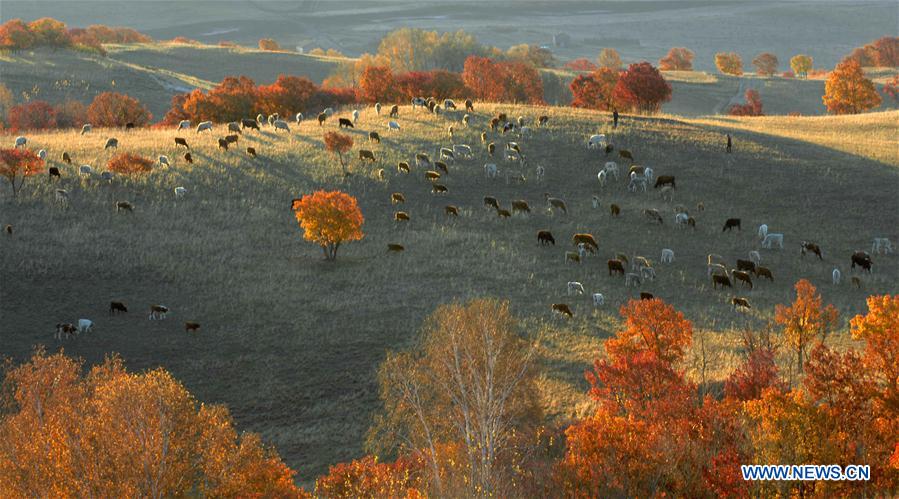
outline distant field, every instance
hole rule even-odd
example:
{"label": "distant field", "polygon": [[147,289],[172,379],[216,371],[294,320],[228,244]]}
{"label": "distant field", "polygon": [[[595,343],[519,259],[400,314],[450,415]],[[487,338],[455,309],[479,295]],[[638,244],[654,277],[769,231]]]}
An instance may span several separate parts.
{"label": "distant field", "polygon": [[[890,129],[899,112],[823,118],[726,118],[626,117],[613,133],[608,114],[565,108],[498,106],[477,103],[472,128],[457,127],[457,142],[471,144],[477,157],[450,165],[447,196],[434,197],[421,169],[398,175],[395,163],[450,144],[445,129],[461,112],[438,117],[400,108],[401,133],[387,133],[382,119],[366,108],[353,134],[357,148],[372,148],[379,161],[371,165],[352,160],[353,177],[343,181],[336,160],[322,149],[321,136],[337,124],[292,126],[291,133],[248,132],[233,151],[218,152],[215,139],[224,133],[186,134],[197,162],[187,165],[174,145],[175,130],[143,131],[97,130],[83,137],[74,132],[28,134],[31,149],[45,148],[64,177],[57,186],[42,177],[29,180],[18,201],[0,191],[0,224],[13,224],[15,236],[0,238],[0,315],[3,319],[3,353],[21,361],[40,342],[97,363],[109,352],[119,352],[132,370],[164,365],[202,401],[228,403],[242,429],[257,431],[277,448],[305,485],[330,464],[360,456],[363,437],[378,403],[375,369],[387,350],[408,346],[422,321],[440,302],[486,295],[510,300],[528,335],[542,334],[542,362],[548,372],[540,384],[547,413],[561,419],[585,409],[583,372],[617,325],[617,307],[643,290],[669,301],[695,322],[710,354],[710,381],[718,381],[734,361],[739,328],[761,327],[772,318],[774,304],[791,301],[794,281],[808,277],[846,319],[863,310],[867,294],[899,292],[899,255],[876,256],[873,275],[850,272],[850,252],[870,247],[873,236],[899,241],[899,159]],[[320,249],[304,242],[289,207],[290,199],[319,188],[342,189],[358,197],[365,219],[365,240],[343,246],[335,264],[323,262]],[[623,179],[601,189],[595,175],[607,158],[584,148],[587,136],[605,131],[618,147],[631,149],[639,163],[678,180],[673,204],[661,200],[657,192],[628,193]],[[760,250],[776,280],[757,282],[755,289],[713,290],[706,278],[705,255],[719,252],[732,264],[759,246],[754,230],[761,222],[786,235],[784,250]],[[507,140],[518,140],[530,163],[525,169],[487,156],[478,138],[489,116],[501,110],[530,119],[548,113],[549,127],[535,129],[533,138],[491,136],[500,150]],[[134,179],[117,178],[109,185],[77,178],[77,165],[90,164],[100,172],[111,154],[101,148],[108,135],[120,138],[120,150],[173,158],[173,165]],[[638,288],[625,288],[622,277],[609,277],[604,262],[618,252],[644,255],[657,263],[662,247],[676,252],[673,265],[657,264],[658,278]],[[573,232],[592,232],[599,240],[600,252],[580,265],[563,263]],[[96,321],[96,332],[61,345],[52,340],[53,324],[84,317]],[[527,200],[534,212],[503,221],[481,204],[484,195],[495,195],[506,208],[514,198]],[[594,308],[588,296],[566,296],[566,282],[574,280],[607,297],[604,308]],[[697,231],[674,229],[672,207],[680,202],[697,218]],[[798,256],[800,239],[814,240],[824,249],[824,262]],[[544,192],[565,199],[570,213],[549,213],[544,206]],[[575,318],[564,322],[549,315],[550,303],[571,303]],[[147,321],[146,309],[155,302],[173,309],[166,321]],[[748,314],[734,313],[728,302],[734,295],[748,297],[754,306]],[[557,238],[556,247],[538,247],[535,232],[549,228]],[[70,191],[71,207],[55,207],[52,194],[58,186]],[[124,300],[130,308],[128,315],[107,316],[109,300]],[[640,217],[643,208],[656,208],[665,215],[662,227]],[[721,226],[728,217],[741,217],[744,230],[722,234]],[[137,206],[134,214],[115,214],[113,201],[129,200]],[[395,209],[407,210],[413,221],[403,228],[391,221]],[[187,319],[203,323],[199,336],[185,335],[181,324]],[[382,131],[383,144],[370,145],[364,140],[369,129]],[[498,161],[500,177],[486,179],[483,164]],[[735,153],[723,154],[723,135],[735,135]],[[446,204],[459,205],[461,217],[449,220],[442,211]],[[829,282],[834,266],[843,270],[844,283],[837,287]],[[387,242],[405,244],[404,254],[386,254]],[[406,205],[391,206],[391,192],[404,192]],[[842,346],[852,344],[844,332],[827,340]],[[62,150],[74,155],[74,167],[58,162]],[[861,291],[847,285],[850,274],[862,277]],[[526,175],[524,184],[505,180],[507,172]],[[609,216],[609,203],[622,205],[621,218]],[[171,190],[185,186],[189,195],[176,201]],[[249,144],[260,152],[255,161],[242,152]],[[535,165],[546,167],[545,180],[534,178]],[[388,181],[376,181],[373,171],[384,167]],[[601,208],[591,208],[591,196],[600,196]],[[0,143],[11,144],[14,137],[2,135]]]}

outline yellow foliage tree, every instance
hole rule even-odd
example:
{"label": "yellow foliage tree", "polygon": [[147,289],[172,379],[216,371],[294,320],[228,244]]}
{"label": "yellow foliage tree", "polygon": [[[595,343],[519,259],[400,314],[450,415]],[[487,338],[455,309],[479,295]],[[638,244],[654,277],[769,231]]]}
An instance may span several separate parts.
{"label": "yellow foliage tree", "polygon": [[717,53],[715,56],[715,64],[721,73],[739,76],[743,74],[743,67],[742,58],[736,53],[730,52],[732,53]]}
{"label": "yellow foliage tree", "polygon": [[294,201],[293,208],[296,217],[301,227],[304,231],[304,239],[321,245],[327,260],[332,261],[336,258],[337,250],[343,242],[361,240],[364,236],[362,229],[364,219],[355,198],[340,191],[318,191]]}
{"label": "yellow foliage tree", "polygon": [[790,63],[791,68],[796,76],[805,76],[813,68],[813,59],[811,56],[803,54],[798,54],[791,58]]}
{"label": "yellow foliage tree", "polygon": [[775,305],[775,322],[783,327],[788,345],[797,354],[797,371],[802,374],[804,360],[809,344],[816,339],[823,341],[824,337],[829,330],[836,325],[838,318],[838,312],[833,305],[824,306],[820,295],[816,294],[816,288],[808,280],[802,279],[795,284],[796,298],[791,306]]}
{"label": "yellow foliage tree", "polygon": [[823,102],[829,111],[836,114],[856,114],[879,106],[882,100],[871,80],[865,77],[864,73],[858,61],[851,59],[847,59],[838,64],[830,74],[825,84],[825,93],[823,97]]}

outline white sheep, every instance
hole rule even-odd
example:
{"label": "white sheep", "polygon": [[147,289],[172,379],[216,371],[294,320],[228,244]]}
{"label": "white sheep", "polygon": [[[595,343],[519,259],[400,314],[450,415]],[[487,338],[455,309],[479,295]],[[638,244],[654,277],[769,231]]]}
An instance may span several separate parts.
{"label": "white sheep", "polygon": [[628,187],[628,191],[636,193],[639,187],[644,193],[647,191],[647,182],[645,177],[636,175],[636,172],[632,172]]}
{"label": "white sheep", "polygon": [[607,179],[607,174],[605,170],[600,170],[597,175],[598,181],[601,187],[605,187]]}
{"label": "white sheep", "polygon": [[174,188],[174,192],[176,197],[178,198],[182,198],[186,195],[187,191],[188,190],[184,187],[180,186]]}
{"label": "white sheep", "polygon": [[333,116],[334,112],[334,110],[330,107],[323,109],[323,113],[327,115],[329,118]]}
{"label": "white sheep", "polygon": [[783,249],[783,233],[767,233],[762,243],[762,247],[766,249],[771,249],[775,243],[778,245],[779,249]]}
{"label": "white sheep", "polygon": [[604,305],[604,298],[603,294],[599,293],[593,293],[592,296],[594,306],[600,306]]}
{"label": "white sheep", "polygon": [[15,148],[22,147],[26,145],[27,143],[27,138],[24,136],[17,136],[15,140]]}
{"label": "white sheep", "polygon": [[610,161],[605,163],[604,167],[604,171],[609,175],[613,175],[617,181],[619,178],[619,169],[617,163],[613,162],[614,161]]}
{"label": "white sheep", "polygon": [[191,126],[191,121],[189,120],[181,120],[178,125],[178,130],[185,129],[189,129]]}
{"label": "white sheep", "polygon": [[761,257],[758,251],[753,250],[749,252],[749,260],[758,265],[761,263]]}
{"label": "white sheep", "polygon": [[663,263],[672,263],[674,258],[674,251],[666,248],[661,250],[661,257],[660,261]]}
{"label": "white sheep", "polygon": [[600,200],[598,196],[597,195],[593,195],[592,198],[592,206],[594,209],[598,209],[600,206]]}
{"label": "white sheep", "polygon": [[204,121],[199,123],[196,129],[196,133],[199,133],[203,131],[212,131],[213,127],[213,125],[211,121]]}
{"label": "white sheep", "polygon": [[460,144],[458,145],[453,145],[452,148],[454,155],[460,156],[464,158],[472,158],[472,151],[470,145]]}
{"label": "white sheep", "polygon": [[92,126],[93,125],[85,123],[87,124],[83,124],[81,131],[81,135],[83,135],[92,131]]}
{"label": "white sheep", "polygon": [[626,287],[633,285],[637,288],[640,284],[640,275],[636,273],[627,273],[625,277],[626,277],[625,284]]}
{"label": "white sheep", "polygon": [[170,166],[169,158],[165,155],[161,155],[158,157],[158,161],[160,165]]}
{"label": "white sheep", "polygon": [[47,155],[47,151],[44,149],[40,149],[42,150],[39,150],[37,155],[41,160],[45,160]]}
{"label": "white sheep", "polygon": [[91,165],[81,165],[79,169],[80,176],[81,175],[87,177],[89,177],[93,174]]}
{"label": "white sheep", "polygon": [[68,206],[69,200],[69,195],[67,191],[63,189],[56,189],[55,194],[55,199],[58,204],[64,206]]}
{"label": "white sheep", "polygon": [[689,220],[689,216],[685,213],[675,213],[675,226],[681,228],[687,227]]}
{"label": "white sheep", "polygon": [[397,131],[401,130],[401,128],[398,122],[392,120],[387,123],[387,126],[388,130],[397,130]]}
{"label": "white sheep", "polygon": [[583,285],[579,282],[575,281],[571,281],[567,283],[567,289],[568,295],[577,294],[583,295],[585,292]]}
{"label": "white sheep", "polygon": [[93,330],[94,323],[88,319],[78,319],[78,333],[82,334]]}
{"label": "white sheep", "polygon": [[656,277],[656,273],[653,267],[640,267],[640,276],[644,279],[654,280]]}
{"label": "white sheep", "polygon": [[498,172],[497,165],[493,163],[489,163],[484,166],[486,176],[489,178],[494,178],[496,177]]}
{"label": "white sheep", "polygon": [[584,259],[585,259],[587,255],[587,251],[585,243],[578,243],[577,247],[579,258]]}
{"label": "white sheep", "polygon": [[444,109],[447,110],[452,109],[456,109],[456,107],[455,102],[451,99],[445,99],[444,102]]}
{"label": "white sheep", "polygon": [[278,119],[278,120],[273,120],[272,125],[276,130],[281,129],[290,132],[289,126],[288,125],[286,121]]}
{"label": "white sheep", "polygon": [[652,168],[647,166],[644,170],[644,175],[650,183],[651,183],[654,177],[654,172]]}
{"label": "white sheep", "polygon": [[545,170],[543,166],[539,165],[536,168],[535,172],[537,180],[541,180],[544,178],[545,174]]}
{"label": "white sheep", "polygon": [[352,117],[353,123],[357,123],[359,119],[360,115],[360,111],[358,110],[353,110],[352,115]]}
{"label": "white sheep", "polygon": [[763,224],[759,226],[758,231],[758,236],[759,240],[764,240],[768,233],[768,228],[767,224]]}
{"label": "white sheep", "polygon": [[594,134],[588,139],[587,144],[587,149],[600,149],[606,147],[606,136],[603,134]]}
{"label": "white sheep", "polygon": [[841,280],[841,273],[839,269],[835,268],[834,267],[832,274],[832,281],[834,285],[839,285]]}
{"label": "white sheep", "polygon": [[304,118],[304,116],[302,112],[298,112],[295,116],[295,122],[298,124],[302,122]]}
{"label": "white sheep", "polygon": [[893,249],[892,244],[889,238],[879,237],[874,238],[872,245],[872,253],[877,254],[886,254],[893,253]]}
{"label": "white sheep", "polygon": [[108,139],[105,144],[104,149],[104,150],[109,148],[111,147],[117,149],[118,145],[118,141],[117,138],[108,138]]}

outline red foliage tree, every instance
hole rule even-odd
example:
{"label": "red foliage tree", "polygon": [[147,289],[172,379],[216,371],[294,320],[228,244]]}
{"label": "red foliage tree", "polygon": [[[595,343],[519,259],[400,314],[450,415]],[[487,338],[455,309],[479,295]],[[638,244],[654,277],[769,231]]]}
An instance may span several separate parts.
{"label": "red foliage tree", "polygon": [[132,153],[120,153],[110,159],[107,164],[107,169],[118,174],[129,175],[148,173],[152,170],[154,164],[152,160]]}
{"label": "red foliage tree", "polygon": [[68,100],[55,106],[56,118],[58,128],[79,128],[85,123],[89,122],[87,111],[87,107],[82,102],[73,100]]}
{"label": "red foliage tree", "polygon": [[623,107],[647,113],[657,112],[663,103],[670,100],[672,91],[671,85],[666,81],[659,71],[648,62],[643,62],[630,65],[626,71],[619,78],[612,96],[617,104]]}
{"label": "red foliage tree", "polygon": [[771,53],[765,52],[758,55],[753,59],[752,63],[755,67],[758,74],[764,76],[771,76],[776,73],[779,62],[777,56]]}
{"label": "red foliage tree", "polygon": [[614,106],[614,91],[618,81],[619,75],[618,71],[608,68],[602,68],[589,75],[580,75],[569,85],[573,98],[571,105],[577,107],[605,110],[611,110]]}
{"label": "red foliage tree", "polygon": [[899,67],[899,37],[895,37],[885,36],[854,50],[847,58],[854,60],[864,67]]}
{"label": "red foliage tree", "polygon": [[326,148],[326,150],[338,156],[339,161],[345,174],[347,171],[345,154],[350,151],[353,145],[353,139],[351,136],[337,132],[331,131],[326,133],[323,138]]}
{"label": "red foliage tree", "polygon": [[35,130],[56,128],[57,124],[56,111],[54,107],[47,102],[37,100],[11,107],[7,114],[7,121],[10,128],[14,131]]}
{"label": "red foliage tree", "polygon": [[889,97],[893,100],[894,104],[899,104],[899,74],[892,77],[883,87],[883,92]]}
{"label": "red foliage tree", "polygon": [[15,51],[31,48],[35,43],[35,38],[28,26],[20,19],[13,19],[1,25],[0,26],[0,49],[6,50]]}
{"label": "red foliage tree", "polygon": [[470,92],[476,97],[481,100],[496,102],[513,102],[539,104],[543,104],[543,89],[542,80],[536,68],[525,63],[516,61],[506,62],[497,62],[489,58],[474,56],[470,56],[465,63],[462,75],[463,81]]}
{"label": "red foliage tree", "polygon": [[335,107],[341,106],[357,102],[356,93],[355,89],[348,87],[333,87],[329,88],[320,88],[309,104],[311,108],[316,109],[316,108]]}
{"label": "red foliage tree", "polygon": [[670,49],[666,56],[659,60],[659,69],[664,70],[671,70],[692,71],[695,54],[687,48],[680,47],[676,47]]}
{"label": "red foliage tree", "polygon": [[258,45],[261,50],[272,51],[278,51],[282,50],[279,44],[274,40],[269,38],[259,39]]}
{"label": "red foliage tree", "polygon": [[14,197],[17,195],[24,183],[25,178],[39,174],[43,172],[44,161],[37,156],[34,152],[23,148],[15,148],[13,149],[0,149],[0,175],[7,179],[11,187]]}
{"label": "red foliage tree", "polygon": [[148,109],[136,99],[124,94],[105,92],[96,97],[87,109],[87,117],[93,126],[120,127],[132,122],[136,126],[144,126],[152,120],[152,115]]}
{"label": "red foliage tree", "polygon": [[395,87],[394,77],[392,71],[389,66],[367,66],[363,71],[359,81],[358,90],[358,94],[359,100],[370,103],[381,102],[394,102],[398,96]]}
{"label": "red foliage tree", "polygon": [[735,116],[763,116],[763,107],[760,95],[756,89],[748,89],[745,93],[746,105],[734,104],[728,108],[728,114]]}
{"label": "red foliage tree", "polygon": [[778,369],[774,359],[774,352],[768,348],[759,348],[750,352],[745,362],[729,375],[725,382],[724,391],[726,399],[742,401],[760,399],[765,389],[773,388],[782,391],[786,391],[786,384],[780,379]]}
{"label": "red foliage tree", "polygon": [[298,112],[305,112],[309,102],[318,91],[318,87],[307,78],[302,77],[279,75],[278,79],[271,85],[258,87],[258,102],[257,107],[260,112],[267,114],[277,113],[282,116],[289,116]]}
{"label": "red foliage tree", "polygon": [[587,58],[581,58],[573,60],[566,62],[563,67],[570,70],[574,71],[589,72],[593,72],[597,70],[598,66]]}
{"label": "red foliage tree", "polygon": [[395,77],[395,86],[400,95],[407,99],[425,96],[441,99],[450,98],[464,94],[466,90],[460,74],[443,70],[404,72]]}
{"label": "red foliage tree", "polygon": [[197,121],[208,120],[219,122],[235,121],[250,116],[255,116],[258,112],[257,106],[258,96],[257,88],[253,80],[245,76],[234,77],[230,76],[223,79],[221,83],[212,89],[206,94],[199,90],[193,90],[183,104],[184,113],[191,119]]}

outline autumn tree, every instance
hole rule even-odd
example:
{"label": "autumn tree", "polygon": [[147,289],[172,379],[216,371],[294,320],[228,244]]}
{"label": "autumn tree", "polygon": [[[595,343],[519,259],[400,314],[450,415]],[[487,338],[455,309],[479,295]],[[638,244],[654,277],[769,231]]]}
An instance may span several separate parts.
{"label": "autumn tree", "polygon": [[136,99],[127,95],[111,92],[104,92],[94,98],[87,110],[87,117],[90,123],[95,126],[112,127],[122,127],[129,123],[139,126],[147,125],[152,119],[152,115],[148,109]]}
{"label": "autumn tree", "polygon": [[345,193],[338,191],[317,191],[310,195],[306,195],[295,201],[292,208],[295,213],[296,218],[304,232],[304,238],[321,246],[325,256],[326,260],[332,261],[336,259],[337,252],[342,243],[351,241],[360,240],[364,237],[362,230],[364,219],[355,198]]}
{"label": "autumn tree", "polygon": [[622,73],[616,84],[613,94],[614,101],[623,108],[627,108],[646,113],[657,112],[663,103],[671,99],[672,87],[664,78],[658,70],[646,61],[639,63],[631,64],[626,71]]}
{"label": "autumn tree", "polygon": [[764,76],[773,76],[777,71],[779,62],[777,56],[768,52],[758,54],[753,60],[752,63],[756,70],[757,74]]}
{"label": "autumn tree", "polygon": [[743,363],[736,368],[725,380],[724,394],[727,399],[743,401],[759,399],[765,390],[773,388],[783,392],[787,390],[786,384],[780,379],[778,367],[775,362],[775,351],[770,348],[763,347],[751,350]]}
{"label": "autumn tree", "polygon": [[337,132],[329,131],[323,137],[325,145],[327,151],[338,156],[338,158],[345,175],[347,172],[347,160],[344,155],[351,150],[353,143],[353,139],[351,136]]}
{"label": "autumn tree", "polygon": [[433,70],[403,73],[395,76],[395,85],[397,92],[407,99],[424,96],[432,96],[440,100],[462,95],[466,92],[461,74],[442,70]]}
{"label": "autumn tree", "polygon": [[162,368],[138,374],[128,372],[118,358],[109,358],[83,375],[81,363],[61,354],[48,355],[38,350],[28,362],[7,371],[3,385],[3,409],[0,418],[0,490],[12,497],[179,497],[197,494],[208,497],[307,497],[305,493],[293,484],[293,474],[272,449],[264,447],[256,435],[248,434],[238,437],[226,409],[220,406],[199,405],[184,387]]}
{"label": "autumn tree", "polygon": [[282,50],[279,44],[275,40],[268,38],[260,39],[258,43],[259,49],[267,51],[278,51]]}
{"label": "autumn tree", "polygon": [[148,173],[152,170],[154,163],[152,160],[133,153],[123,152],[112,157],[107,164],[107,168],[109,171],[124,175],[132,175]]}
{"label": "autumn tree", "polygon": [[397,94],[393,74],[389,66],[368,66],[362,73],[359,83],[358,93],[360,100],[371,103],[380,102],[393,102],[396,98]]}
{"label": "autumn tree", "polygon": [[884,405],[895,409],[899,408],[899,295],[880,295],[867,297],[868,314],[857,315],[850,322],[852,337],[865,342],[864,361],[866,367],[872,374],[872,378],[882,391],[882,398]]}
{"label": "autumn tree", "polygon": [[463,82],[474,97],[484,101],[541,104],[543,100],[543,85],[539,72],[531,65],[517,61],[499,62],[489,58],[472,56],[466,60],[462,76]]}
{"label": "autumn tree", "polygon": [[15,51],[31,48],[35,43],[35,37],[26,23],[20,19],[12,19],[0,25],[0,49],[4,50]]}
{"label": "autumn tree", "polygon": [[575,107],[604,110],[608,111],[612,109],[614,100],[613,95],[619,76],[617,71],[606,68],[602,68],[592,74],[588,75],[581,75],[574,79],[569,86],[572,93],[573,99],[571,105]]}
{"label": "autumn tree", "polygon": [[56,110],[52,105],[45,101],[39,100],[34,100],[29,102],[14,106],[10,108],[7,114],[7,122],[10,128],[15,131],[36,130],[49,129],[56,128],[57,124]]}
{"label": "autumn tree", "polygon": [[878,39],[862,47],[856,48],[847,58],[854,59],[863,67],[899,67],[899,37],[886,36]]}
{"label": "autumn tree", "polygon": [[64,47],[70,45],[71,41],[68,36],[66,25],[62,22],[51,18],[45,17],[29,23],[28,27],[34,37],[34,43],[55,48]]}
{"label": "autumn tree", "polygon": [[43,172],[44,161],[33,152],[23,148],[15,148],[13,149],[0,149],[0,176],[3,176],[9,183],[13,193],[15,198],[23,185],[26,178],[37,175]]}
{"label": "autumn tree", "polygon": [[757,90],[753,89],[747,89],[745,93],[745,104],[733,104],[728,109],[728,114],[735,116],[763,116],[763,106],[761,98]]}
{"label": "autumn tree", "polygon": [[597,63],[600,68],[606,68],[617,71],[622,68],[623,64],[619,54],[614,48],[603,48],[600,52],[597,58]]}
{"label": "autumn tree", "polygon": [[257,88],[253,80],[245,76],[234,77],[230,76],[225,78],[215,87],[211,89],[206,93],[198,89],[191,92],[184,101],[182,106],[183,112],[190,119],[199,121],[208,120],[219,122],[229,122],[256,115],[258,96]]}
{"label": "autumn tree", "polygon": [[827,332],[837,324],[838,312],[833,305],[824,306],[821,296],[817,292],[816,288],[808,280],[802,279],[795,284],[796,298],[791,306],[775,305],[775,321],[778,325],[782,326],[787,344],[796,355],[797,372],[801,374],[803,370],[803,364],[809,345],[816,341],[823,342]]}
{"label": "autumn tree", "polygon": [[805,77],[812,68],[813,66],[813,59],[811,56],[803,54],[794,55],[790,60],[790,66],[792,70],[797,77]]}
{"label": "autumn tree", "polygon": [[420,457],[402,457],[393,462],[380,462],[377,457],[371,455],[346,463],[340,463],[330,466],[327,475],[317,478],[315,486],[315,496],[325,499],[347,499],[364,497],[375,498],[416,498],[420,491],[426,490],[426,476],[424,472],[425,461]]}
{"label": "autumn tree", "polygon": [[454,32],[437,33],[436,31],[428,31],[417,28],[400,28],[389,33],[380,41],[377,55],[387,62],[396,74],[412,71],[424,71],[434,69],[440,69],[457,72],[462,70],[466,60],[471,56],[482,56],[495,55],[486,47],[479,43],[474,36],[461,30]]}
{"label": "autumn tree", "polygon": [[260,112],[268,115],[277,113],[281,116],[290,116],[298,112],[306,111],[310,101],[318,91],[318,86],[307,78],[293,76],[279,75],[276,81],[270,85],[258,86],[257,91],[257,107]]}
{"label": "autumn tree", "polygon": [[691,50],[681,47],[675,47],[670,49],[666,56],[659,60],[659,69],[664,70],[668,70],[693,71],[693,62],[695,55]]}
{"label": "autumn tree", "polygon": [[[892,99],[894,104],[899,104],[899,74],[895,74],[883,87],[883,93]],[[1,96],[0,100],[2,100]]]}
{"label": "autumn tree", "polygon": [[527,63],[539,68],[550,68],[555,67],[556,63],[555,57],[550,50],[535,45],[525,44],[521,44],[510,47],[505,54],[509,59]]}
{"label": "autumn tree", "polygon": [[731,52],[729,53],[717,53],[715,56],[715,62],[716,66],[721,73],[738,76],[743,75],[743,67],[742,58],[737,53]]}
{"label": "autumn tree", "polygon": [[56,126],[59,128],[79,128],[84,124],[88,122],[87,110],[87,106],[81,102],[76,100],[67,100],[53,107],[56,115]]}
{"label": "autumn tree", "polygon": [[[529,469],[527,459],[541,415],[535,396],[535,345],[519,336],[517,323],[511,314],[508,303],[487,299],[478,299],[470,302],[442,305],[426,320],[416,347],[408,351],[389,353],[379,369],[379,378],[384,411],[377,419],[369,435],[368,445],[372,450],[397,451],[401,454],[422,456],[426,462],[429,484],[438,496],[506,496],[521,485],[518,472]],[[459,445],[458,461],[461,475],[449,485],[441,472],[440,447],[447,444]]]}
{"label": "autumn tree", "polygon": [[595,72],[599,67],[588,59],[584,58],[579,58],[567,62],[564,64],[564,68],[574,71],[585,72]]}
{"label": "autumn tree", "polygon": [[858,62],[850,59],[840,62],[830,74],[825,84],[825,93],[823,97],[823,101],[829,112],[836,114],[857,114],[880,106],[882,99],[878,93],[874,84],[870,79],[866,78],[862,69]]}

